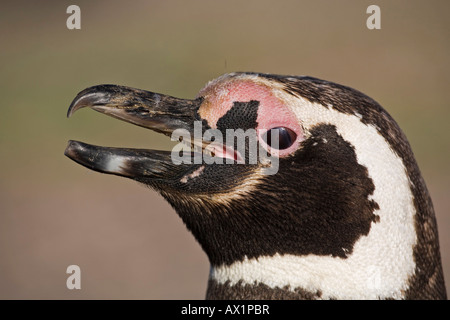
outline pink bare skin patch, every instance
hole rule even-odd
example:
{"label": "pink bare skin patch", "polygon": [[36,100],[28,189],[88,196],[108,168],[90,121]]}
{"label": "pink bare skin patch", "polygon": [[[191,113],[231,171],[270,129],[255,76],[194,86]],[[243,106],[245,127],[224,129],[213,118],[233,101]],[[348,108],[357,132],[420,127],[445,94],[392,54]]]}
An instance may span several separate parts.
{"label": "pink bare skin patch", "polygon": [[[264,84],[255,82],[250,79],[234,79],[232,78],[210,84],[200,91],[199,95],[205,99],[199,109],[199,114],[201,118],[205,119],[212,128],[217,128],[217,121],[227,113],[233,106],[233,102],[248,102],[254,100],[259,102],[257,121],[258,124],[257,129],[260,144],[273,155],[280,157],[286,156],[297,150],[299,144],[304,138],[303,131],[296,117],[289,107],[274,95],[271,88]],[[295,132],[297,136],[293,144],[286,149],[280,150],[272,150],[265,142],[262,137],[266,131],[277,127],[283,127],[288,128]]]}

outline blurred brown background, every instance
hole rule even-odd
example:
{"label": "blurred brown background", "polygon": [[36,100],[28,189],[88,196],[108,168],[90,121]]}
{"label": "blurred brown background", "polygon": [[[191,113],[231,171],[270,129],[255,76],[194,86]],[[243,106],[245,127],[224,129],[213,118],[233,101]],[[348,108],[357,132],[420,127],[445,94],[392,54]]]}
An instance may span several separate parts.
{"label": "blurred brown background", "polygon": [[[449,156],[450,150],[449,115],[450,1],[206,1],[52,1],[40,2],[2,1],[0,15],[0,299],[203,299],[209,270],[208,261],[198,245],[171,208],[160,196],[130,180],[92,172],[64,157],[63,153],[68,139],[75,139],[99,145],[170,149],[170,140],[148,131],[113,119],[90,110],[82,110],[69,120],[65,117],[68,106],[77,93],[88,86],[105,83],[121,84],[191,99],[206,82],[226,72],[247,71],[314,76],[354,87],[379,101],[395,118],[408,136],[432,196],[437,214],[445,275],[450,288],[450,201],[448,197],[450,172]],[[66,289],[66,267],[71,264],[80,265],[82,273],[82,290]],[[366,28],[366,9],[371,3],[381,6],[381,30],[371,31]],[[72,3],[81,7],[81,30],[68,30],[66,9]]]}

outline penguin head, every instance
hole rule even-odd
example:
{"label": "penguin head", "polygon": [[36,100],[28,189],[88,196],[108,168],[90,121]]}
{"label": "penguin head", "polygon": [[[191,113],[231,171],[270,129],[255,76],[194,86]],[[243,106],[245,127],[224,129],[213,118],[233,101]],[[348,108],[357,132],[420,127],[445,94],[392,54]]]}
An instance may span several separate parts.
{"label": "penguin head", "polygon": [[[407,140],[397,124],[379,104],[365,95],[351,88],[311,77],[297,77],[250,73],[234,73],[224,75],[208,83],[192,101],[132,88],[112,85],[93,86],[79,93],[70,106],[68,115],[85,106],[103,113],[164,134],[181,141],[173,151],[101,147],[70,140],[65,155],[92,170],[128,177],[157,190],[172,205],[203,248],[211,263],[210,281],[216,285],[236,286],[260,284],[268,288],[285,288],[289,291],[301,290],[323,298],[404,298],[419,276],[417,256],[426,251],[439,255],[438,245],[420,249],[417,216],[427,216],[433,224],[434,214],[426,206],[430,201]],[[430,225],[428,238],[436,242],[435,225]]]}
{"label": "penguin head", "polygon": [[180,99],[142,90],[114,85],[101,85],[88,88],[79,93],[70,106],[68,117],[80,108],[87,107],[122,120],[171,136],[172,140],[179,142],[171,152],[139,149],[98,147],[71,140],[65,155],[93,170],[128,177],[150,186],[168,197],[203,199],[215,206],[224,205],[249,193],[264,175],[274,175],[278,172],[279,159],[288,158],[294,154],[304,139],[303,129],[295,114],[279,99],[273,93],[269,83],[258,81],[258,75],[240,73],[225,75],[207,84],[193,100]]}

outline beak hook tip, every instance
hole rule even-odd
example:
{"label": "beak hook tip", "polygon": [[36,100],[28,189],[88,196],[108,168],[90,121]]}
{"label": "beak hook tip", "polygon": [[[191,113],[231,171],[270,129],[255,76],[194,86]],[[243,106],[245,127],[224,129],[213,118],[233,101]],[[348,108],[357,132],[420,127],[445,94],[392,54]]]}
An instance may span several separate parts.
{"label": "beak hook tip", "polygon": [[67,114],[67,118],[69,118],[78,110],[85,107],[93,107],[96,105],[103,105],[109,103],[112,96],[107,92],[98,91],[100,86],[96,86],[84,90],[77,95],[70,105]]}

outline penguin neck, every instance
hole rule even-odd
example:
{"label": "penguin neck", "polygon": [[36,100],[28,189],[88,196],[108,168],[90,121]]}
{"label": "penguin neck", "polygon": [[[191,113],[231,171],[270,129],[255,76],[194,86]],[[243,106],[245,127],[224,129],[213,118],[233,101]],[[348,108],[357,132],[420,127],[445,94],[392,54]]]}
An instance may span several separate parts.
{"label": "penguin neck", "polygon": [[[301,256],[289,254],[280,255],[278,253],[272,256],[262,256],[235,262],[229,265],[211,266],[207,295],[207,299],[341,299],[404,299],[404,290],[400,289],[385,288],[390,282],[385,279],[386,274],[381,274],[379,269],[374,266],[362,267],[355,271],[346,259],[335,257],[322,257],[314,255]],[[350,268],[356,272],[349,272]]]}
{"label": "penguin neck", "polygon": [[[385,254],[379,256],[372,243],[378,243],[381,236],[386,237],[384,230],[385,221],[372,225],[373,233],[361,237],[350,250],[344,250],[345,255],[333,255],[333,252],[314,252],[314,247],[300,241],[311,239],[319,239],[319,237],[302,237],[304,233],[300,232],[287,233],[282,231],[269,233],[264,231],[266,226],[271,226],[274,231],[279,225],[272,222],[279,221],[287,215],[281,211],[271,210],[272,215],[279,214],[279,218],[266,215],[249,214],[251,208],[246,208],[244,201],[239,208],[230,208],[228,213],[220,211],[224,207],[214,207],[215,211],[202,212],[200,205],[193,205],[189,208],[175,205],[178,213],[200,244],[208,256],[211,266],[207,295],[207,299],[390,299],[403,299],[410,272],[397,263],[397,258],[393,259]],[[245,223],[237,223],[232,212],[237,212],[248,220],[257,217],[257,221],[250,220]],[[391,247],[385,246],[382,253]],[[298,230],[306,230],[298,226]],[[169,198],[173,203],[175,198]]]}

